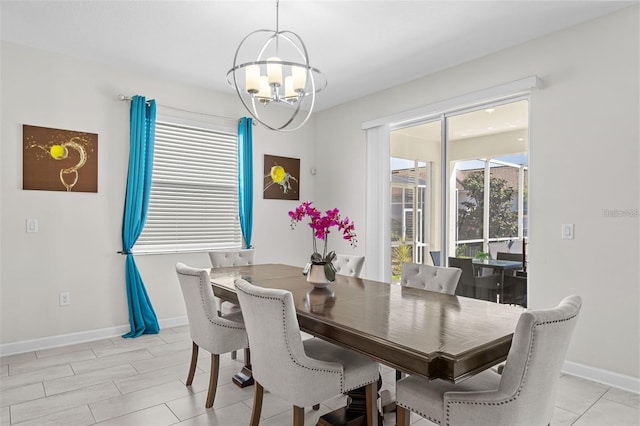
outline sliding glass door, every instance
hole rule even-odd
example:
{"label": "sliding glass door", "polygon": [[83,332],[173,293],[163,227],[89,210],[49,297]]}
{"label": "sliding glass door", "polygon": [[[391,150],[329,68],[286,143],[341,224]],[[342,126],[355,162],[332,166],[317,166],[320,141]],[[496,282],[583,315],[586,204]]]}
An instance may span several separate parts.
{"label": "sliding glass door", "polygon": [[524,247],[528,232],[527,190],[528,186],[528,101],[526,99],[443,114],[429,121],[408,127],[392,129],[390,133],[391,191],[391,261],[392,281],[398,281],[402,263],[407,262],[447,265],[447,257],[495,257],[495,247],[512,252]]}

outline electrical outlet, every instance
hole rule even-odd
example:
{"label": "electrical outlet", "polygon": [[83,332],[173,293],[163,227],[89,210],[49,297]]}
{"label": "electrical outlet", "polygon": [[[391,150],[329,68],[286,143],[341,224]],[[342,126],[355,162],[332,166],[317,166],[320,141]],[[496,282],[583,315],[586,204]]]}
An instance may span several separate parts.
{"label": "electrical outlet", "polygon": [[59,305],[62,306],[70,305],[71,301],[70,300],[70,293],[68,292],[60,292],[59,295]]}

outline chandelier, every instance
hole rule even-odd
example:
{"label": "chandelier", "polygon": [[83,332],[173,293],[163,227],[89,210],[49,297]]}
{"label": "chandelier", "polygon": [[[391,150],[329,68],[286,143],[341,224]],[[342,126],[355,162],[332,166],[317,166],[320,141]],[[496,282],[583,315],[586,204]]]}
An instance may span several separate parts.
{"label": "chandelier", "polygon": [[276,31],[262,29],[251,32],[242,40],[234,55],[233,67],[227,73],[227,83],[234,88],[244,106],[257,122],[274,131],[291,131],[299,129],[307,122],[314,108],[316,94],[327,86],[326,77],[317,69],[310,65],[307,49],[301,38],[294,32],[279,29],[279,0],[276,0]]}

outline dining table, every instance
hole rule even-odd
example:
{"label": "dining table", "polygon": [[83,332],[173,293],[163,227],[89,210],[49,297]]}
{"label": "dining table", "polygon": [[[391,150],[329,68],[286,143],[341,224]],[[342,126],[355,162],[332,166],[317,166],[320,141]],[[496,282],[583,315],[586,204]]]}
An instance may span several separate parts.
{"label": "dining table", "polygon": [[523,262],[518,261],[495,259],[487,259],[473,258],[472,262],[475,270],[482,268],[489,268],[496,271],[500,276],[500,287],[498,290],[500,304],[504,299],[504,279],[505,271],[519,270],[523,269]]}
{"label": "dining table", "polygon": [[210,274],[214,294],[224,300],[238,303],[234,282],[240,278],[262,287],[285,289],[292,293],[298,321],[302,331],[330,342],[363,354],[401,372],[457,383],[505,360],[508,354],[515,327],[524,308],[419,289],[367,279],[337,275],[335,281],[324,288],[317,288],[307,282],[301,267],[281,264],[255,264],[211,269]]}

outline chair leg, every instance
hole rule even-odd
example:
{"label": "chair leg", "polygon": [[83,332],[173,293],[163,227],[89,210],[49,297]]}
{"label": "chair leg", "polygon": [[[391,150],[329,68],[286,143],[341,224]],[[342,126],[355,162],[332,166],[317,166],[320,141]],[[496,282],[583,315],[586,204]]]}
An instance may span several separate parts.
{"label": "chair leg", "polygon": [[377,395],[377,388],[378,382],[367,384],[366,389],[366,402],[367,422],[367,426],[378,426],[378,418]]}
{"label": "chair leg", "polygon": [[406,376],[406,374],[399,370],[396,370],[396,374],[395,376],[397,382]]}
{"label": "chair leg", "polygon": [[410,414],[408,410],[403,407],[399,406],[397,406],[396,411],[396,426],[409,426]]}
{"label": "chair leg", "polygon": [[244,349],[244,366],[246,367],[250,367],[251,363],[250,354],[250,348],[248,347]]}
{"label": "chair leg", "polygon": [[293,426],[304,426],[304,409],[303,407],[293,406]]}
{"label": "chair leg", "polygon": [[194,342],[192,342],[192,355],[190,367],[186,383],[187,386],[190,386],[192,384],[195,373],[197,362],[199,349],[198,345]]}
{"label": "chair leg", "polygon": [[256,381],[254,384],[254,395],[253,404],[250,422],[250,426],[258,426],[259,424],[262,406],[263,396],[263,387]]}
{"label": "chair leg", "polygon": [[211,354],[211,368],[209,386],[205,407],[210,409],[213,405],[216,393],[217,387],[219,368],[219,354]]}

